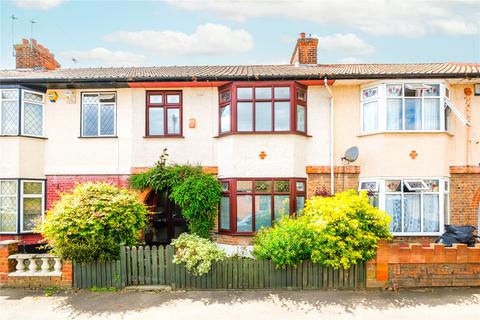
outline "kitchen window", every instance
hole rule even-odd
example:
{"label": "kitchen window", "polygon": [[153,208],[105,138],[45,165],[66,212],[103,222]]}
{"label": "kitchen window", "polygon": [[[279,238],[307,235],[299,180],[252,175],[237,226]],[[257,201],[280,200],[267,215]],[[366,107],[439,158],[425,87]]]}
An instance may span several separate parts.
{"label": "kitchen window", "polygon": [[449,115],[452,111],[464,125],[468,123],[459,110],[452,104],[447,95],[449,90],[441,83],[424,83],[414,82],[396,83],[390,82],[367,87],[361,88],[361,129],[362,133],[386,132],[429,132],[444,131],[448,130],[448,119]]}
{"label": "kitchen window", "polygon": [[[365,190],[371,199],[376,196],[378,198],[376,206],[385,211],[390,215],[392,219],[390,227],[390,231],[395,235],[439,235],[443,230],[443,225],[448,217],[448,201],[449,195],[448,180],[444,178],[432,177],[426,178],[387,178],[367,180],[361,180],[359,190]],[[378,192],[371,188],[367,188],[367,186],[373,186],[373,183],[378,183]]]}
{"label": "kitchen window", "polygon": [[306,183],[305,179],[292,178],[257,178],[253,179],[241,178],[236,179],[226,179],[221,181],[222,187],[222,194],[220,206],[219,223],[219,230],[222,232],[244,234],[251,234],[259,230],[263,227],[270,227],[276,221],[282,217],[297,212],[297,214],[303,209],[306,197]]}
{"label": "kitchen window", "polygon": [[112,92],[105,92],[93,93],[82,93],[82,116],[81,137],[112,137],[116,136],[116,93]]}
{"label": "kitchen window", "polygon": [[306,87],[292,82],[281,82],[272,84],[264,83],[253,84],[237,82],[219,89],[219,134],[236,133],[295,133],[306,134],[307,130],[307,96]]}
{"label": "kitchen window", "polygon": [[14,88],[8,89],[0,89],[0,135],[19,135],[37,137],[44,137],[44,112],[45,98],[43,93],[30,90]]}
{"label": "kitchen window", "polygon": [[149,91],[147,94],[146,121],[146,135],[149,137],[177,137],[182,136],[182,93],[179,91]]}

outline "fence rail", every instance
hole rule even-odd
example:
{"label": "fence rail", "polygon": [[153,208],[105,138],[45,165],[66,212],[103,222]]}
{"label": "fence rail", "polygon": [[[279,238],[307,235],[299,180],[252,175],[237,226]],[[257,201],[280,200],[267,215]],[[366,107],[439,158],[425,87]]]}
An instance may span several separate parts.
{"label": "fence rail", "polygon": [[173,263],[174,248],[170,246],[142,246],[138,247],[120,247],[120,260],[108,262],[74,263],[74,286],[78,288],[105,287],[114,287],[121,288],[132,285],[169,285],[174,288],[189,289],[318,289],[364,289],[366,282],[366,264],[362,263],[353,266],[349,269],[335,269],[308,262],[304,262],[294,267],[288,267],[284,269],[277,269],[271,261],[259,260],[236,257],[213,263],[212,268],[207,274],[200,276],[194,276],[187,271],[183,264],[179,265]]}

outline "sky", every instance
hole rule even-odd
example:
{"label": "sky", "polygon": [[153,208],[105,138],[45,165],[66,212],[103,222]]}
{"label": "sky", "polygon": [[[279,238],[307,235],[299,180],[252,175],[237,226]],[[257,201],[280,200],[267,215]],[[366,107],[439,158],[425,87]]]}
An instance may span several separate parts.
{"label": "sky", "polygon": [[[319,38],[318,63],[406,63],[429,62],[480,62],[480,0],[300,0],[296,1],[276,0],[161,0],[140,1],[126,0],[0,0],[0,69],[14,69],[15,62],[12,52],[12,44],[21,42],[22,38],[33,38],[53,52],[62,66],[68,68],[86,67],[178,65],[280,64],[288,64],[299,32]],[[16,17],[12,36],[12,14]]]}

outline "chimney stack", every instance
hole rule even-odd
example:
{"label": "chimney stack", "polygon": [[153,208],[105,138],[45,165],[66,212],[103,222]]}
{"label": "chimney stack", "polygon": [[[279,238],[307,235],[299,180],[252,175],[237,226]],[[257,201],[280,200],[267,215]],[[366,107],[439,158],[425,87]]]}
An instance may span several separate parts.
{"label": "chimney stack", "polygon": [[295,48],[290,61],[290,64],[310,65],[317,64],[317,53],[318,39],[310,36],[307,39],[305,32],[301,32],[296,44]]}
{"label": "chimney stack", "polygon": [[21,44],[14,45],[16,56],[16,69],[32,69],[37,68],[47,70],[54,70],[60,68],[60,64],[56,61],[54,55],[46,48],[40,44],[34,39],[29,40],[23,39]]}

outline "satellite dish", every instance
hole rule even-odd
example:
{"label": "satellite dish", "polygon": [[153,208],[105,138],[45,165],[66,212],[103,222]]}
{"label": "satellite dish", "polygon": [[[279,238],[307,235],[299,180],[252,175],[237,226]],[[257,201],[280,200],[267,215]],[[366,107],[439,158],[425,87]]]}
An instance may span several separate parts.
{"label": "satellite dish", "polygon": [[345,160],[349,162],[353,162],[358,158],[359,152],[359,148],[355,146],[351,147],[346,151],[344,157],[340,160]]}

